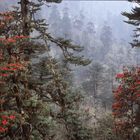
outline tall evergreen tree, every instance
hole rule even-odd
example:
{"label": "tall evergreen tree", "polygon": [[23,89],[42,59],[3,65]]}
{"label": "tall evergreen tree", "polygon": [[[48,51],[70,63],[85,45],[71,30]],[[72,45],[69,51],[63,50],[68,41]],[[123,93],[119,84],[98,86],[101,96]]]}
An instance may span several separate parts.
{"label": "tall evergreen tree", "polygon": [[[67,112],[70,107],[74,107],[73,104],[80,98],[74,94],[76,98],[74,101],[71,99],[75,99],[71,96],[71,92],[68,87],[63,77],[63,74],[56,59],[52,58],[49,52],[49,46],[48,42],[54,43],[61,49],[64,56],[66,62],[69,62],[73,64],[84,65],[89,64],[89,61],[84,59],[83,57],[75,56],[74,51],[78,52],[82,50],[80,46],[73,45],[69,40],[65,40],[61,38],[57,39],[53,38],[47,31],[47,24],[42,20],[35,17],[36,13],[44,3],[40,1],[31,2],[27,0],[21,0],[19,4],[22,7],[15,7],[15,9],[12,13],[12,15],[3,14],[9,19],[10,17],[10,22],[6,22],[3,24],[4,20],[0,19],[0,23],[1,27],[0,34],[2,37],[0,40],[6,55],[4,65],[7,64],[5,69],[1,68],[2,76],[6,76],[3,72],[11,70],[10,71],[16,70],[8,68],[15,65],[15,63],[11,65],[11,61],[22,63],[17,65],[16,66],[19,70],[19,72],[12,72],[10,77],[4,79],[7,84],[5,89],[6,95],[0,96],[6,100],[1,105],[2,109],[7,113],[5,118],[3,111],[0,114],[3,123],[9,127],[4,129],[2,133],[1,138],[11,139],[15,140],[44,139],[53,139],[56,135],[54,132],[51,136],[49,127],[55,120],[64,122],[64,126],[65,124],[68,135],[72,129],[72,132],[78,132],[71,137],[73,138],[67,137],[68,140],[84,139],[88,140],[92,138],[90,133],[87,132],[83,137],[84,132],[82,124],[82,121],[75,126],[76,121],[71,124],[71,122],[65,122],[70,120],[64,117],[68,117]],[[29,62],[31,62],[32,56],[31,54],[34,52],[41,54],[46,51],[47,56],[45,60],[38,59],[39,63],[35,65],[40,67],[40,68]],[[16,114],[16,120],[14,125],[10,126],[7,120],[12,117],[8,115],[9,111]],[[34,37],[30,35],[33,31],[37,31],[38,35]],[[56,112],[51,111],[52,106],[56,106]],[[76,114],[70,111],[71,117]],[[67,128],[68,123],[70,123],[68,130]],[[8,41],[8,44],[3,41]],[[30,40],[23,40],[27,38]],[[17,43],[15,39],[19,40]],[[15,116],[12,116],[14,120]],[[49,107],[51,108],[49,112]]]}
{"label": "tall evergreen tree", "polygon": [[89,68],[89,70],[87,72],[87,77],[88,77],[87,81],[83,83],[84,90],[89,92],[89,93],[93,98],[93,103],[94,105],[98,102],[97,101],[99,94],[100,91],[98,90],[101,89],[103,84],[101,83],[104,83],[104,75],[103,77],[104,72],[104,68],[100,63],[94,62]]}
{"label": "tall evergreen tree", "polygon": [[81,12],[80,10],[80,14],[74,21],[74,25],[75,29],[76,29],[80,31],[82,31],[84,25],[84,21],[85,17],[82,10]]}
{"label": "tall evergreen tree", "polygon": [[51,13],[50,13],[48,21],[50,25],[49,25],[51,33],[54,33],[52,34],[56,37],[60,37],[61,33],[61,30],[60,30],[62,26],[61,25],[61,19],[59,11],[56,5],[54,5],[51,9]]}
{"label": "tall evergreen tree", "polygon": [[68,7],[64,7],[63,12],[63,17],[61,21],[61,25],[62,37],[67,38],[65,39],[70,39],[71,37],[71,32],[72,28],[71,21],[69,13],[69,11]]}
{"label": "tall evergreen tree", "polygon": [[95,33],[95,26],[93,22],[88,22],[87,25],[87,30],[90,35],[94,35]]}
{"label": "tall evergreen tree", "polygon": [[107,53],[110,49],[111,46],[113,42],[112,35],[112,31],[111,27],[105,24],[101,30],[101,32],[100,39],[103,45],[102,49],[101,53],[102,51],[102,59],[104,59]]}
{"label": "tall evergreen tree", "polygon": [[123,12],[122,15],[128,18],[128,21],[124,21],[127,23],[132,25],[136,27],[136,29],[134,31],[134,38],[132,43],[129,43],[133,46],[131,47],[140,47],[140,40],[139,42],[140,30],[139,26],[140,24],[140,19],[139,21],[140,17],[140,4],[139,0],[131,0],[129,1],[134,2],[137,4],[134,9],[133,7],[130,13],[126,12]]}

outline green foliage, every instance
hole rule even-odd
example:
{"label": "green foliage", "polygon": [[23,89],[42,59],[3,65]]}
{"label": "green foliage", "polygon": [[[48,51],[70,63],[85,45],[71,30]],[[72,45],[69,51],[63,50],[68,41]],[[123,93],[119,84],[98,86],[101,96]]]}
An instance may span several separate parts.
{"label": "green foliage", "polygon": [[113,130],[114,124],[113,125],[113,121],[114,123],[113,118],[111,114],[106,114],[108,115],[105,115],[101,118],[99,119],[97,124],[98,124],[96,128],[94,130],[94,135],[93,133],[95,140],[124,140],[119,138],[118,138]]}
{"label": "green foliage", "polygon": [[90,122],[89,115],[87,112],[84,113],[85,110],[84,109],[80,109],[80,104],[82,103],[83,97],[79,91],[75,91],[73,92],[69,92],[66,97],[67,108],[65,110],[62,115],[64,120],[64,122],[67,132],[67,136],[68,140],[93,140],[93,132],[92,128],[89,127],[86,123]]}
{"label": "green foliage", "polygon": [[130,11],[132,12],[127,13],[129,12],[123,12],[122,15],[128,18],[128,21],[125,21],[125,22],[134,26],[135,26],[136,29],[134,31],[134,38],[132,43],[130,43],[132,47],[140,47],[139,34],[140,36],[139,32],[140,32],[139,24],[140,26],[140,19],[139,21],[140,15],[140,7],[139,6],[140,2],[136,0],[131,0],[131,2],[136,2],[138,5],[134,8]]}

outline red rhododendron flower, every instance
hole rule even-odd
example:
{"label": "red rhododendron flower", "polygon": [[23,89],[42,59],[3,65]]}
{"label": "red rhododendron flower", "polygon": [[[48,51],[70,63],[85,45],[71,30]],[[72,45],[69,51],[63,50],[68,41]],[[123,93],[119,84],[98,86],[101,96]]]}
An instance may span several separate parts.
{"label": "red rhododendron flower", "polygon": [[11,38],[8,38],[7,41],[9,43],[15,43],[17,41]]}
{"label": "red rhododendron flower", "polygon": [[9,74],[0,74],[0,76],[5,77],[9,76],[7,75]]}
{"label": "red rhododendron flower", "polygon": [[8,64],[8,66],[13,67],[22,67],[24,66],[18,63],[10,63],[12,64]]}
{"label": "red rhododendron flower", "polygon": [[2,123],[3,125],[7,125],[8,123],[8,121],[7,120],[3,120]]}
{"label": "red rhododendron flower", "polygon": [[10,68],[4,67],[2,67],[1,70],[8,71],[9,69]]}
{"label": "red rhododendron flower", "polygon": [[116,104],[115,102],[112,106],[113,109],[117,109],[122,107],[122,104],[118,102]]}
{"label": "red rhododendron flower", "polygon": [[9,117],[11,120],[15,119],[15,116],[14,115],[10,115]]}
{"label": "red rhododendron flower", "polygon": [[124,76],[123,72],[122,74],[120,74],[122,73],[118,74],[117,73],[116,78],[123,78]]}
{"label": "red rhododendron flower", "polygon": [[140,81],[137,81],[136,84],[140,84]]}
{"label": "red rhododendron flower", "polygon": [[17,70],[17,68],[12,68],[9,70],[13,71]]}
{"label": "red rhododendron flower", "polygon": [[0,132],[5,132],[7,129],[8,128],[4,128],[0,126]]}
{"label": "red rhododendron flower", "polygon": [[136,97],[140,97],[140,93],[136,95]]}
{"label": "red rhododendron flower", "polygon": [[21,39],[28,38],[30,37],[21,35],[19,36],[14,36],[15,39]]}
{"label": "red rhododendron flower", "polygon": [[7,119],[8,117],[5,115],[1,116],[3,119]]}

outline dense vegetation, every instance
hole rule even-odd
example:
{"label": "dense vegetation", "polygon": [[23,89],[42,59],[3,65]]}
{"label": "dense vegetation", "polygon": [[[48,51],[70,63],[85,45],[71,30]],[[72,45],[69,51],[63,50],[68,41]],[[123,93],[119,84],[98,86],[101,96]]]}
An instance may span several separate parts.
{"label": "dense vegetation", "polygon": [[[98,32],[95,28],[93,22],[88,22],[85,29],[84,20],[84,15],[82,13],[73,22],[69,16],[68,7],[64,8],[62,18],[56,6],[53,7],[48,20],[49,24],[40,16],[42,7],[50,3],[60,3],[62,0],[35,0],[37,1],[21,0],[18,2],[15,0],[16,5],[5,12],[3,8],[0,13],[0,139],[5,140],[125,140],[140,140],[140,68],[138,65],[138,53],[128,56],[128,60],[124,60],[127,64],[132,64],[123,67],[122,73],[118,73],[123,64],[123,58],[127,56],[128,49],[122,49],[123,43],[120,46],[120,42],[114,41],[113,34],[111,27],[105,23],[100,31],[100,35],[95,34]],[[140,11],[139,2],[134,0],[138,5],[132,11],[132,13],[122,13],[130,20],[125,22],[136,26],[134,41],[131,43],[132,47],[139,47],[139,25]],[[118,48],[115,50],[119,53],[114,61],[111,54],[114,50],[113,47]],[[94,52],[91,52],[93,42],[97,45],[94,49]],[[1,8],[6,7],[6,5],[0,5]],[[75,75],[80,76],[77,80]],[[114,47],[116,43],[119,47]],[[90,58],[90,59],[85,58],[84,55]],[[85,69],[83,74],[81,69]],[[74,69],[79,72],[73,72]],[[115,51],[113,55],[117,55]]]}

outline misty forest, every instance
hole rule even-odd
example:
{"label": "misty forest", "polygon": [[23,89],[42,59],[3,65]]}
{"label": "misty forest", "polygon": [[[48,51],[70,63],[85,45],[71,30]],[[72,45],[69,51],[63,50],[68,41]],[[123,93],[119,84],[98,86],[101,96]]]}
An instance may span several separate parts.
{"label": "misty forest", "polygon": [[140,140],[140,47],[140,0],[118,1],[91,1],[57,0],[0,0],[0,140]]}

